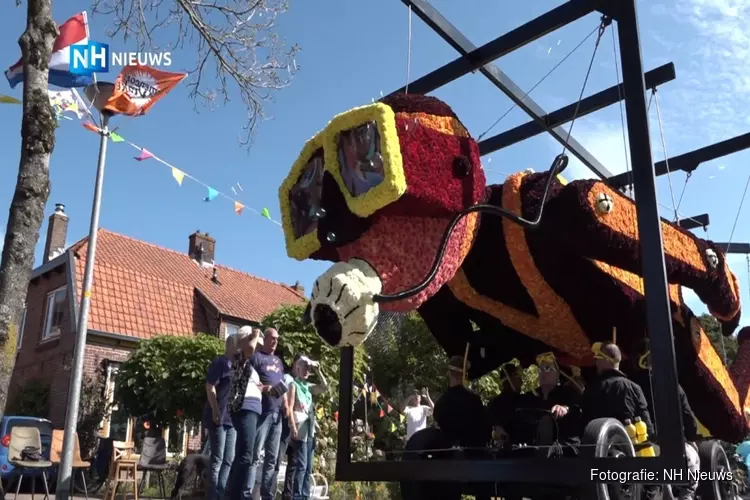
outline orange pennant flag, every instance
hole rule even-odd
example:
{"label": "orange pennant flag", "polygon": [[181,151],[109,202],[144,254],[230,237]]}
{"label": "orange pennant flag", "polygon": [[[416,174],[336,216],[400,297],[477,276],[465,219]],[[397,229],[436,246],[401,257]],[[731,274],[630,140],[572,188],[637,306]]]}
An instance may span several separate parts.
{"label": "orange pennant flag", "polygon": [[381,408],[379,416],[381,417],[379,418],[383,418],[385,415],[385,414],[382,408]]}
{"label": "orange pennant flag", "polygon": [[243,208],[244,210],[244,205],[236,201],[234,201],[234,211],[238,214],[236,215],[241,215]]}
{"label": "orange pennant flag", "polygon": [[152,106],[185,78],[188,73],[173,73],[161,71],[147,66],[134,65],[124,67],[114,83],[114,90],[104,109],[116,113],[131,116],[137,116],[145,114]]}
{"label": "orange pennant flag", "polygon": [[93,132],[98,133],[100,132],[100,128],[98,127],[94,124],[89,122],[86,122],[82,124],[83,127]]}

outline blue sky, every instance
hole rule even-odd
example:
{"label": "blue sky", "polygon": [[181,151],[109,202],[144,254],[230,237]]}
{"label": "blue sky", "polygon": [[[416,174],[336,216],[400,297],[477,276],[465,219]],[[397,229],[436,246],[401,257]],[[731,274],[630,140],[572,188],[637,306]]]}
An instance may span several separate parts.
{"label": "blue sky", "polygon": [[[305,141],[337,114],[403,86],[406,80],[408,44],[408,9],[398,0],[371,2],[339,0],[311,1],[291,0],[289,11],[278,18],[280,36],[303,47],[297,59],[299,71],[291,86],[279,92],[266,110],[271,119],[262,123],[249,153],[237,144],[246,112],[238,100],[196,113],[185,86],[175,89],[144,117],[115,119],[121,135],[224,193],[238,182],[244,187],[239,200],[255,210],[268,206],[274,219],[279,219],[277,189]],[[661,87],[659,95],[667,150],[671,156],[746,132],[750,123],[750,37],[744,27],[750,8],[738,0],[683,0],[639,3],[645,69],[673,61],[678,79]],[[205,188],[186,179],[180,188],[171,177],[168,169],[153,161],[135,162],[132,147],[111,143],[106,170],[101,219],[101,227],[183,252],[187,250],[187,236],[198,228],[217,237],[217,262],[260,276],[291,284],[298,280],[308,288],[328,264],[287,259],[280,227],[247,211],[239,218],[228,200],[203,201]],[[93,193],[98,137],[71,121],[64,121],[57,134],[57,143],[51,162],[52,191],[46,212],[51,214],[55,203],[65,203],[70,219],[68,239],[71,244],[87,234]],[[727,242],[748,174],[749,152],[743,152],[703,165],[689,181],[679,213],[688,216],[707,212],[711,215],[710,238]],[[431,0],[433,4],[478,46],[563,2],[547,0],[515,4],[488,0]],[[496,62],[524,89],[529,89],[599,23],[594,13]],[[449,103],[476,138],[507,110],[511,102],[478,73],[453,82],[434,94]],[[612,107],[576,121],[572,134],[614,173],[626,170],[619,107]],[[594,36],[530,95],[549,112],[577,99],[593,49]],[[508,173],[528,168],[546,169],[559,150],[558,143],[543,135],[483,158],[490,182],[501,183]],[[0,207],[10,206],[19,160],[21,107],[0,106],[0,145],[6,164],[0,171]],[[413,80],[457,57],[456,52],[413,15],[410,74]],[[4,70],[21,54],[16,43],[25,26],[25,6],[6,10],[0,21]],[[587,87],[587,96],[616,83],[611,28],[605,33]],[[58,24],[91,5],[88,1],[56,0],[53,12]],[[173,52],[172,70],[188,70],[195,66],[195,51],[187,45]],[[748,274],[744,255],[730,258],[747,303]],[[98,15],[90,18],[91,39],[103,42],[110,18]],[[657,180],[664,216],[674,215],[668,178]],[[516,108],[491,131],[496,133],[529,120]],[[654,105],[651,109],[654,161],[664,159]],[[746,205],[732,241],[750,241]],[[672,190],[678,199],[686,177],[682,172],[671,175]],[[567,177],[591,177],[587,170],[573,161]],[[136,50],[133,42],[109,41],[112,50]],[[6,81],[0,93],[21,97],[21,87],[10,90]],[[686,298],[698,313],[704,310],[693,294]],[[46,220],[37,250],[37,265],[41,260]]]}

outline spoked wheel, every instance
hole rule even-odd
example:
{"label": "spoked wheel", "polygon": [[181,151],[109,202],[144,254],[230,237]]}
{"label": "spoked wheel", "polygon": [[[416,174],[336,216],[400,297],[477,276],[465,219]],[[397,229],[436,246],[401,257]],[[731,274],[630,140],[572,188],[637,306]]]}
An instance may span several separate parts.
{"label": "spoked wheel", "polygon": [[[632,458],[636,456],[632,442],[622,424],[618,420],[607,418],[592,420],[586,427],[582,441],[584,451],[598,458]],[[639,500],[641,496],[641,484],[597,483],[596,488],[596,495],[599,500]]]}
{"label": "spoked wheel", "polygon": [[735,499],[733,484],[730,479],[731,467],[727,456],[722,446],[716,441],[711,440],[698,443],[698,452],[700,460],[700,471],[709,473],[707,479],[701,480],[698,486],[697,493],[701,500],[731,500]]}

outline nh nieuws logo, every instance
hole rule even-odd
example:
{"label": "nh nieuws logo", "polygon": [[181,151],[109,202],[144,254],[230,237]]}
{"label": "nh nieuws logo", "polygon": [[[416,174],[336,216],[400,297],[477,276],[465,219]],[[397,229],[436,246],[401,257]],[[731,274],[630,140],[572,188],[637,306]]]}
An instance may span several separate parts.
{"label": "nh nieuws logo", "polygon": [[170,52],[160,52],[156,53],[146,52],[110,52],[108,44],[93,41],[86,44],[71,45],[69,69],[71,73],[78,75],[87,75],[95,73],[108,73],[110,66],[119,67],[139,65],[146,66],[164,66],[168,67],[172,64]]}

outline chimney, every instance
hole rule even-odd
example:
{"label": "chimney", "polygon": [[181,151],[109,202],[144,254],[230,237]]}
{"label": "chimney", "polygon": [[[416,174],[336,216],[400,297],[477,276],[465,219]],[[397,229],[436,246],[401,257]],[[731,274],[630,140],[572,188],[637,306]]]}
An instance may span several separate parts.
{"label": "chimney", "polygon": [[50,261],[59,255],[64,251],[67,237],[68,217],[65,212],[65,208],[64,204],[56,204],[54,213],[49,217],[48,228],[43,259],[43,263]]}
{"label": "chimney", "polygon": [[299,294],[304,295],[305,290],[303,285],[301,285],[299,281],[294,282],[296,283],[290,287],[299,293]]}
{"label": "chimney", "polygon": [[198,230],[189,236],[189,244],[188,255],[200,264],[213,264],[214,261],[216,240],[207,233],[202,233]]}

